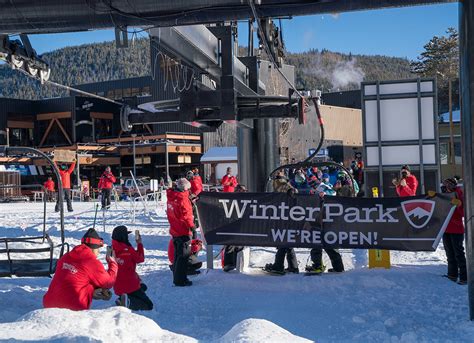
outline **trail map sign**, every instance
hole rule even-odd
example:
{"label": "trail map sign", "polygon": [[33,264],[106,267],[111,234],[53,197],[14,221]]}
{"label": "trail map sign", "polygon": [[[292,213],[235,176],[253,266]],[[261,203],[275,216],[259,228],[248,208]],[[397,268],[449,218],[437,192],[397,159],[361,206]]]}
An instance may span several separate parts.
{"label": "trail map sign", "polygon": [[456,206],[451,203],[452,197],[446,194],[438,194],[434,197],[422,196],[406,198],[359,198],[327,197],[321,201],[317,195],[298,195],[291,197],[284,193],[220,193],[202,192],[197,203],[199,218],[206,242],[212,244],[250,246],[299,247],[311,248],[319,246],[335,248],[370,249],[383,249],[413,251],[432,251],[436,249]]}

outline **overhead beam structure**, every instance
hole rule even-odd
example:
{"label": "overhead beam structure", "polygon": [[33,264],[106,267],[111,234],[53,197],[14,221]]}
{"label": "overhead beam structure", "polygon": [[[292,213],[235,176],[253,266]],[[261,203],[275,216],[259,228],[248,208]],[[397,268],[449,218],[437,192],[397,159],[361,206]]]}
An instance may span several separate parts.
{"label": "overhead beam structure", "polygon": [[[212,23],[228,21],[245,20],[253,18],[252,12],[246,0],[133,0],[133,7],[128,0],[103,1],[99,0],[46,0],[38,1],[16,0],[0,0],[0,33],[14,34],[19,33],[48,33],[110,28],[116,27],[121,28],[132,26],[158,26],[162,27]],[[289,17],[303,15],[344,12],[396,7],[453,2],[455,0],[316,0],[312,1],[304,0],[287,0],[283,3],[279,0],[254,0],[255,4],[260,17]]]}

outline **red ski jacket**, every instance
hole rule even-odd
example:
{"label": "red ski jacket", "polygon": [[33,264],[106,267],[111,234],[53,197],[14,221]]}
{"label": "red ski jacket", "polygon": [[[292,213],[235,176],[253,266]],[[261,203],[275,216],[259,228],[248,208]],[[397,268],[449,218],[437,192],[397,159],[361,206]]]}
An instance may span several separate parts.
{"label": "red ski jacket", "polygon": [[235,176],[231,176],[225,175],[222,179],[221,183],[224,187],[223,188],[223,192],[234,192],[235,188],[236,187],[238,183],[236,178]]}
{"label": "red ski jacket", "polygon": [[167,189],[167,215],[170,226],[170,232],[171,236],[176,237],[190,235],[191,233],[190,229],[194,226],[194,220],[192,207],[191,202],[189,198],[189,191],[180,192],[173,189]]}
{"label": "red ski jacket", "polygon": [[450,221],[446,229],[445,233],[462,234],[464,234],[464,226],[463,221],[464,213],[463,202],[464,204],[463,192],[461,188],[460,187],[456,187],[455,192],[456,198],[460,200],[461,204],[457,207],[456,208]]}
{"label": "red ski jacket", "polygon": [[[74,161],[70,166],[68,170],[63,170],[59,168],[59,174],[60,174],[63,187],[63,189],[71,189],[70,176],[73,172],[76,164]],[[57,165],[56,161],[55,164]]]}
{"label": "red ski jacket", "polygon": [[191,194],[198,195],[202,192],[203,188],[202,183],[202,179],[199,175],[195,175],[190,181],[191,185]]}
{"label": "red ski jacket", "polygon": [[114,286],[114,290],[117,295],[128,294],[140,289],[140,278],[136,271],[136,265],[145,261],[143,244],[137,244],[137,251],[131,246],[119,241],[112,240],[112,246],[116,256],[116,260],[118,264],[118,269],[117,278]]}
{"label": "red ski jacket", "polygon": [[58,262],[56,270],[48,290],[43,298],[43,306],[46,308],[64,308],[72,310],[85,310],[90,308],[92,301],[94,290],[98,288],[111,288],[115,282],[118,268],[117,264],[113,259],[108,261],[108,269],[107,271],[88,246],[81,244],[68,253],[61,257]]}
{"label": "red ski jacket", "polygon": [[404,187],[400,185],[396,187],[396,191],[397,193],[400,197],[404,197],[415,196],[416,194],[417,189],[418,185],[418,181],[414,175],[409,175],[406,179],[407,186]]}
{"label": "red ski jacket", "polygon": [[55,190],[55,184],[53,180],[46,180],[48,181],[44,182],[44,188],[48,191],[54,192]]}
{"label": "red ski jacket", "polygon": [[116,181],[116,179],[114,175],[110,172],[111,173],[104,172],[101,177],[99,182],[98,187],[100,189],[112,189],[113,187],[113,185]]}

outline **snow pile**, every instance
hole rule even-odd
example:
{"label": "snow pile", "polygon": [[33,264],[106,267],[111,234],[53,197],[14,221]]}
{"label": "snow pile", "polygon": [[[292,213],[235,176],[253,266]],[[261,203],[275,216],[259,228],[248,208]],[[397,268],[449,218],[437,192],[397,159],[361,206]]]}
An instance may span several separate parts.
{"label": "snow pile", "polygon": [[127,309],[120,307],[115,307],[104,310],[74,311],[62,309],[46,309],[34,311],[24,316],[15,322],[11,323],[0,324],[0,339],[31,340],[72,340],[78,342],[84,341],[119,342],[161,342],[165,341],[196,342],[194,339],[163,330],[152,320],[134,313]]}
{"label": "snow pile", "polygon": [[226,334],[218,341],[223,343],[238,342],[292,342],[296,343],[311,342],[311,341],[295,335],[273,323],[262,319],[247,319],[237,324]]}

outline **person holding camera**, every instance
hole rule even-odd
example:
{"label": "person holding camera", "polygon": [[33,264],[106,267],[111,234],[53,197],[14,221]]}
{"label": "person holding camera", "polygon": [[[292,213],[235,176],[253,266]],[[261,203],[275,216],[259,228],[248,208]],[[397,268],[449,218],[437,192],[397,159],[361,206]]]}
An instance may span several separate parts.
{"label": "person holding camera", "polygon": [[466,260],[463,243],[464,241],[464,228],[463,219],[464,215],[463,200],[463,191],[458,185],[458,180],[454,177],[443,180],[442,191],[444,193],[453,193],[460,203],[455,210],[443,236],[443,244],[447,258],[448,266],[448,271],[446,277],[450,280],[456,282],[461,285],[467,285],[467,275]]}
{"label": "person holding camera", "polygon": [[172,237],[174,249],[173,270],[173,281],[174,285],[179,287],[190,286],[193,284],[187,277],[188,260],[191,255],[191,239],[193,231],[195,230],[193,212],[190,197],[190,192],[191,184],[185,177],[177,180],[174,187],[167,190],[167,215],[170,226],[170,233]]}
{"label": "person holding camera", "polygon": [[67,253],[60,258],[57,264],[56,271],[47,292],[43,298],[43,306],[46,308],[63,308],[77,311],[90,309],[92,299],[109,300],[112,295],[109,289],[112,288],[116,281],[118,266],[114,254],[107,255],[106,260],[108,264],[108,270],[105,270],[104,266],[97,258],[103,245],[103,240],[94,228],[90,228],[81,239],[81,245],[76,246],[73,250]]}
{"label": "person holding camera", "polygon": [[147,286],[141,282],[140,278],[136,271],[136,264],[143,263],[145,259],[143,246],[141,236],[138,230],[135,233],[135,237],[137,248],[135,251],[127,236],[131,233],[126,226],[121,225],[114,228],[112,235],[112,245],[118,265],[117,279],[114,288],[115,293],[119,296],[119,300],[115,301],[117,305],[126,307],[132,310],[153,310],[153,304],[146,294]]}
{"label": "person holding camera", "polygon": [[396,191],[399,197],[404,197],[415,196],[418,186],[418,181],[416,177],[412,174],[408,165],[401,166],[400,175],[400,179],[393,179],[392,183],[396,187]]}
{"label": "person holding camera", "polygon": [[111,171],[111,167],[107,166],[99,181],[98,187],[101,191],[101,197],[102,209],[105,210],[109,209],[111,204],[111,193],[113,189],[114,185],[113,185],[116,181],[115,177]]}

